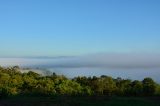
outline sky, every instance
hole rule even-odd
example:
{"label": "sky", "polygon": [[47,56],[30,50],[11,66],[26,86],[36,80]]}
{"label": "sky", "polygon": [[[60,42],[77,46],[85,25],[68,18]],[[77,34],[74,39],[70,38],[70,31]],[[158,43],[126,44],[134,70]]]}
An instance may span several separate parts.
{"label": "sky", "polygon": [[99,68],[118,69],[150,69],[159,68],[160,70],[160,54],[138,54],[133,53],[123,54],[118,53],[116,54],[112,54],[102,53],[100,54],[93,54],[82,56],[70,57],[52,58],[0,58],[0,64],[4,66],[14,66],[16,65],[24,67],[41,68],[81,68],[85,67],[90,68]]}
{"label": "sky", "polygon": [[160,53],[160,0],[1,0],[0,3],[0,57],[34,57],[45,56],[49,57],[62,56],[75,56],[98,53],[147,53],[156,54]]}

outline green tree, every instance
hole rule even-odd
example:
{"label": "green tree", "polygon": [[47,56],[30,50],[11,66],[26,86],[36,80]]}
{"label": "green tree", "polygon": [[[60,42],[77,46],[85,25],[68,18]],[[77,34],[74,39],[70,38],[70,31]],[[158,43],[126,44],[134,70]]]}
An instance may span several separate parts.
{"label": "green tree", "polygon": [[124,79],[118,78],[117,80],[116,78],[116,82],[115,80],[117,88],[116,93],[118,95],[124,96],[125,95],[130,95],[131,89],[131,80],[129,79]]}
{"label": "green tree", "polygon": [[37,82],[35,89],[35,91],[33,92],[47,95],[52,95],[56,93],[54,86],[54,82],[49,78],[43,77],[44,78],[40,78]]}
{"label": "green tree", "polygon": [[81,88],[83,87],[79,86],[81,85],[76,82],[69,80],[63,80],[60,84],[56,86],[56,89],[57,93],[61,94],[62,95],[77,95],[81,94],[83,89]]}
{"label": "green tree", "polygon": [[142,80],[143,84],[143,91],[144,95],[149,96],[154,95],[154,94],[156,90],[156,84],[152,78],[144,78],[143,82]]}
{"label": "green tree", "polygon": [[131,86],[131,90],[130,94],[136,96],[142,96],[143,90],[143,86],[141,81],[136,80],[132,82]]}
{"label": "green tree", "polygon": [[105,94],[106,95],[110,95],[114,94],[114,93],[116,89],[116,84],[111,77],[105,76],[106,77],[102,76],[100,77],[102,78],[97,78],[93,80],[93,84],[92,87],[95,92],[96,93],[101,95]]}

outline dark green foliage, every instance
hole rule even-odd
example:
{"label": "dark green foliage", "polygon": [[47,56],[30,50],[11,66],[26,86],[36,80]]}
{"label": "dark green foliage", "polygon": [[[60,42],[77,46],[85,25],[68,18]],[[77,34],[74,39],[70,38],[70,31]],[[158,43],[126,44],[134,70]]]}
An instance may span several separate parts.
{"label": "dark green foliage", "polygon": [[115,80],[117,88],[116,94],[117,92],[117,95],[124,96],[130,96],[132,94],[131,91],[131,87],[132,89],[131,85],[132,83],[130,79],[124,79],[118,78]]}
{"label": "dark green foliage", "polygon": [[30,71],[27,73],[22,73],[20,72],[20,68],[17,66],[13,67],[8,67],[6,68],[0,67],[0,95],[1,99],[3,97],[19,95],[91,95],[101,95],[110,96],[114,95],[125,96],[151,96],[155,95],[159,96],[160,94],[160,85],[155,83],[152,78],[146,78],[142,81],[132,81],[129,79],[124,79],[120,78],[114,79],[111,77],[104,75],[100,77],[95,77],[97,76],[91,77],[76,77],[72,79],[69,79],[62,75],[58,75],[55,73],[52,74],[47,76],[43,76],[37,73]]}
{"label": "dark green foliage", "polygon": [[139,96],[143,95],[143,86],[141,81],[138,81],[136,80],[132,82],[131,87],[131,91],[132,95],[136,96],[141,95]]}
{"label": "dark green foliage", "polygon": [[144,95],[150,96],[154,94],[156,90],[156,83],[152,80],[154,79],[149,78],[145,78],[142,82],[143,82],[143,91]]}

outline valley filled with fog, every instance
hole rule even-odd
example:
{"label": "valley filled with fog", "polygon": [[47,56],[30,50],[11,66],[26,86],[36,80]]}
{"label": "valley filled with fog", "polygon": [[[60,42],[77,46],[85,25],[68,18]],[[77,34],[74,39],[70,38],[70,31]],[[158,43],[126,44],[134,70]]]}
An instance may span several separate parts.
{"label": "valley filled with fog", "polygon": [[22,72],[26,72],[30,70],[33,71],[37,72],[43,75],[48,74],[50,74],[54,72],[58,74],[62,74],[70,78],[72,78],[78,76],[97,76],[106,75],[111,76],[115,78],[118,77],[141,80],[145,77],[151,77],[158,82],[160,82],[160,77],[159,79],[160,71],[160,55],[158,54],[111,54],[101,53],[99,54],[95,54],[71,57],[51,57],[23,58],[0,58],[0,65],[3,66],[13,66],[17,65],[21,67],[22,68]]}

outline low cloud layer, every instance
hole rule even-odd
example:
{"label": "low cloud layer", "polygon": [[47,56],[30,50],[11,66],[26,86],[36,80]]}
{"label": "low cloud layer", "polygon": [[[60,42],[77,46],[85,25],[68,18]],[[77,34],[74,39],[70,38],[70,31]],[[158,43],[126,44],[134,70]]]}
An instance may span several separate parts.
{"label": "low cloud layer", "polygon": [[18,65],[22,67],[27,67],[52,68],[79,68],[88,67],[92,68],[96,67],[103,68],[123,68],[121,69],[128,68],[160,68],[160,54],[134,54],[130,53],[126,54],[114,54],[102,53],[100,54],[94,54],[81,56],[75,57],[54,58],[0,58],[0,65],[3,66],[9,66]]}

